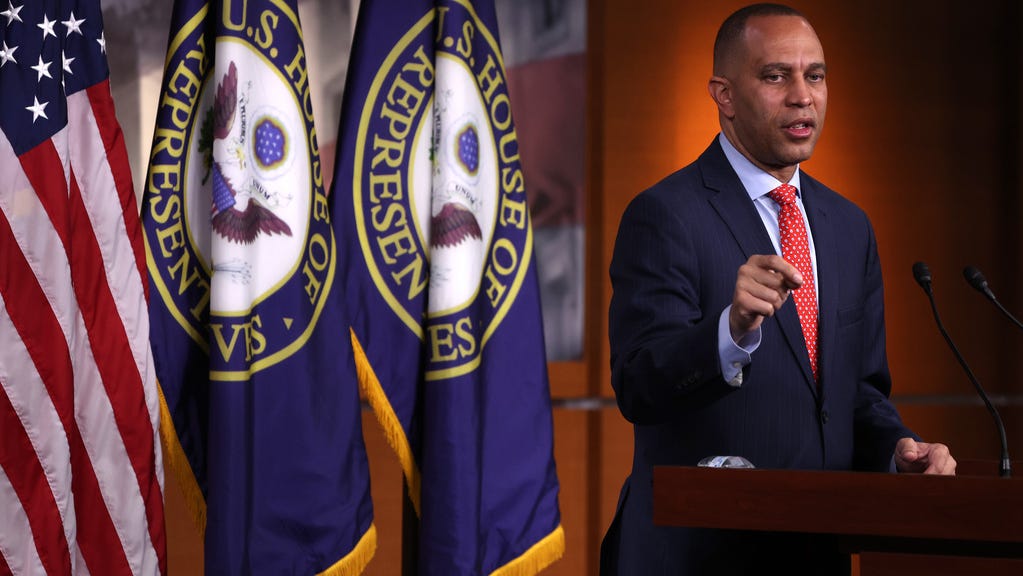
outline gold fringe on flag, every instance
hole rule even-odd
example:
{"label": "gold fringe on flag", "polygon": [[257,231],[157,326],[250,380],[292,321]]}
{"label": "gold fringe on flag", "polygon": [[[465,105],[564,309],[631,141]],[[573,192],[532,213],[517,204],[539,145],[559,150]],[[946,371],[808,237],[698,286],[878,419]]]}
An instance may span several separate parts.
{"label": "gold fringe on flag", "polygon": [[164,451],[165,469],[169,466],[173,471],[179,486],[183,493],[186,505],[192,517],[199,534],[200,540],[204,538],[207,514],[205,500],[194,474],[182,447],[161,388],[158,381],[158,389],[160,405],[160,436]]}
{"label": "gold fringe on flag", "polygon": [[372,408],[389,444],[398,457],[402,469],[408,486],[409,498],[418,517],[420,510],[421,476],[416,466],[409,441],[374,371],[354,330],[350,329],[350,333],[356,365],[356,370],[361,392]]}
{"label": "gold fringe on flag", "polygon": [[555,530],[528,549],[525,553],[491,573],[491,576],[532,576],[540,572],[563,556],[565,547],[565,533],[560,523]]}
{"label": "gold fringe on flag", "polygon": [[374,555],[377,547],[377,534],[375,525],[371,524],[369,528],[351,552],[328,569],[318,574],[318,576],[357,576],[362,573]]}

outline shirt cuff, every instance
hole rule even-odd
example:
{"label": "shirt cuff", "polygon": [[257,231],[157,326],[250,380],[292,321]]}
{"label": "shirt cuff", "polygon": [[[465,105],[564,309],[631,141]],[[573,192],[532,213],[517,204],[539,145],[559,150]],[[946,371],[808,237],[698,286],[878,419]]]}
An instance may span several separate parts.
{"label": "shirt cuff", "polygon": [[740,387],[743,380],[743,368],[751,363],[751,354],[756,351],[761,342],[761,331],[760,327],[745,335],[737,343],[732,339],[729,326],[729,317],[731,304],[722,311],[719,318],[718,343],[718,348],[722,377],[730,386]]}

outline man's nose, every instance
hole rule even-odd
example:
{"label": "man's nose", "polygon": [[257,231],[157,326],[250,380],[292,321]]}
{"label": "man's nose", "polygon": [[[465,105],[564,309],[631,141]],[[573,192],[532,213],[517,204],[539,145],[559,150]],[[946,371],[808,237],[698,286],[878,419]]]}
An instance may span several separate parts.
{"label": "man's nose", "polygon": [[812,93],[805,79],[797,78],[791,85],[789,93],[789,101],[790,105],[801,107],[805,107],[810,106],[813,102],[813,98]]}

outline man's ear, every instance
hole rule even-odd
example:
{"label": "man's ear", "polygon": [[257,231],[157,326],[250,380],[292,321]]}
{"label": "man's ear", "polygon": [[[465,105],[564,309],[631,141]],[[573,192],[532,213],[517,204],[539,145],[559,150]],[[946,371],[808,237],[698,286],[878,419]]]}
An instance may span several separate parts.
{"label": "man's ear", "polygon": [[712,76],[708,84],[708,90],[710,95],[715,102],[721,114],[728,118],[734,118],[734,111],[732,99],[732,92],[729,80],[721,76]]}

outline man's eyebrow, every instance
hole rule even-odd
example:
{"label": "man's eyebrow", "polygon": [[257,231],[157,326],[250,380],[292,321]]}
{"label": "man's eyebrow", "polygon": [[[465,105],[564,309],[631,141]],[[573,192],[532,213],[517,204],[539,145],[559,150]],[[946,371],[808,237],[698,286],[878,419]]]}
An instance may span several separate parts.
{"label": "man's eyebrow", "polygon": [[767,63],[761,66],[759,70],[759,76],[767,76],[777,74],[788,74],[792,72],[792,65],[779,62],[775,62],[773,63]]}
{"label": "man's eyebrow", "polygon": [[[792,72],[794,68],[791,64],[780,62],[772,62],[764,64],[760,68],[760,74],[766,74],[781,72],[786,73]],[[826,71],[826,64],[823,62],[814,62],[807,66],[806,70],[815,72]]]}

